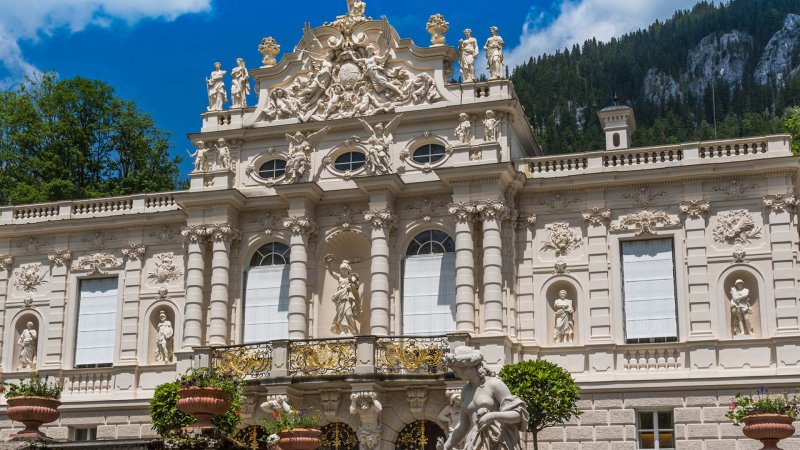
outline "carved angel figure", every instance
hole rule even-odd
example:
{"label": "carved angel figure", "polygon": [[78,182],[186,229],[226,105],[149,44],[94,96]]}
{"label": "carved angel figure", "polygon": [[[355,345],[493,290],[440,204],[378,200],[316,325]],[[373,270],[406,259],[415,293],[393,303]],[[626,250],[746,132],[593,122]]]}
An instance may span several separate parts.
{"label": "carved angel figure", "polygon": [[208,98],[209,102],[208,111],[221,111],[225,102],[227,102],[227,94],[224,83],[224,77],[227,71],[221,69],[221,62],[215,62],[214,64],[215,70],[211,72],[210,77],[206,79],[208,94]]}
{"label": "carved angel figure", "polygon": [[[393,119],[385,126],[380,123],[376,124],[374,128],[361,118],[359,120],[364,128],[370,135],[365,141],[368,147],[367,158],[367,170],[374,174],[387,174],[391,172],[391,159],[389,153],[389,147],[394,142],[393,133],[398,126],[404,115],[400,114]],[[358,143],[362,140],[357,137],[352,138]]]}
{"label": "carved angel figure", "polygon": [[363,58],[354,55],[353,60],[366,66],[366,75],[371,83],[373,89],[376,93],[385,95],[389,93],[393,94],[396,98],[404,98],[403,92],[396,86],[392,82],[385,64],[390,56],[390,50],[391,34],[390,27],[385,17],[382,21],[382,30],[377,40],[384,55],[380,55],[380,50],[371,45],[366,48],[368,56]]}
{"label": "carved angel figure", "polygon": [[455,130],[454,134],[461,144],[471,144],[472,138],[472,134],[471,123],[468,114],[462,112],[459,116],[459,123]]}
{"label": "carved angel figure", "polygon": [[464,83],[475,82],[475,61],[478,55],[479,49],[477,41],[472,35],[472,30],[468,28],[464,30],[464,39],[459,40],[460,68]]}
{"label": "carved angel figure", "polygon": [[742,280],[737,278],[730,290],[730,296],[733,333],[733,335],[749,335],[753,334],[753,328],[750,319],[752,312],[752,306],[749,289],[745,288]]}
{"label": "carved angel figure", "polygon": [[351,394],[351,405],[349,409],[351,414],[360,416],[361,425],[357,432],[360,445],[360,450],[374,450],[379,448],[381,442],[382,430],[381,418],[382,406],[380,402],[377,398],[377,394],[373,392],[360,392]]}
{"label": "carved angel figure", "polygon": [[491,35],[486,42],[484,49],[486,51],[487,63],[487,70],[489,74],[489,78],[492,80],[500,79],[504,78],[504,73],[505,69],[504,62],[503,49],[505,45],[504,40],[498,34],[498,28],[495,26],[491,26],[490,31]]}
{"label": "carved angel figure", "polygon": [[250,94],[251,90],[249,81],[250,77],[249,73],[242,58],[237,58],[237,67],[233,68],[231,72],[232,78],[231,90],[232,106],[234,108],[247,108],[246,97]]}
{"label": "carved angel figure", "polygon": [[332,300],[336,308],[336,313],[331,327],[331,331],[334,335],[341,336],[350,336],[358,334],[358,330],[357,317],[360,312],[360,298],[359,289],[361,284],[358,274],[352,272],[348,260],[343,260],[339,268],[339,274],[331,269],[330,264],[333,259],[333,255],[326,255],[325,260],[325,264],[326,268],[334,279],[338,282],[338,287],[332,298]]}
{"label": "carved angel figure", "polygon": [[303,178],[310,169],[310,156],[315,147],[328,132],[331,128],[327,126],[316,132],[307,135],[299,131],[292,135],[287,133],[286,138],[289,143],[289,156],[286,167],[286,183],[293,183],[303,179]]}

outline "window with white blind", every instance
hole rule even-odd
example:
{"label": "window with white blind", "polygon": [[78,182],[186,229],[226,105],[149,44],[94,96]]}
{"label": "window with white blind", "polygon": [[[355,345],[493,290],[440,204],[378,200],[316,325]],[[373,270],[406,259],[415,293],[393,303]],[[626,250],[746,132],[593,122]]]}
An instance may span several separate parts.
{"label": "window with white blind", "polygon": [[676,289],[675,285],[673,243],[671,239],[654,239],[649,240],[622,242],[623,284],[625,324],[626,339],[628,343],[661,342],[677,341]]}
{"label": "window with white blind", "polygon": [[404,262],[402,301],[403,317],[403,335],[433,335],[450,333],[456,330],[455,311],[455,251],[453,239],[444,232],[433,230],[418,234],[409,245]]}
{"label": "window with white blind", "polygon": [[104,367],[113,365],[116,334],[116,320],[118,300],[118,277],[113,278],[87,279],[80,282],[80,295],[78,305],[78,316],[75,357],[74,365],[78,368],[87,367]]}
{"label": "window with white blind", "polygon": [[266,245],[257,250],[252,259],[246,275],[246,285],[244,303],[244,323],[243,342],[247,343],[258,342],[288,338],[289,247],[284,244],[275,242]]}

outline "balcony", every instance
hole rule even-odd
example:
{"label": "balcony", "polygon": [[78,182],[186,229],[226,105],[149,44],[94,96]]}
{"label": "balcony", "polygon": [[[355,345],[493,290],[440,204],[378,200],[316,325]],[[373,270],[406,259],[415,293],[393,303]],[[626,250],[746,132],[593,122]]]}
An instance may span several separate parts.
{"label": "balcony", "polygon": [[468,334],[451,334],[440,336],[388,336],[384,337],[370,336],[299,340],[284,340],[208,348],[197,351],[207,351],[211,367],[229,371],[247,380],[285,382],[289,379],[340,378],[436,378],[441,377],[448,371],[442,359],[451,349],[467,343]]}

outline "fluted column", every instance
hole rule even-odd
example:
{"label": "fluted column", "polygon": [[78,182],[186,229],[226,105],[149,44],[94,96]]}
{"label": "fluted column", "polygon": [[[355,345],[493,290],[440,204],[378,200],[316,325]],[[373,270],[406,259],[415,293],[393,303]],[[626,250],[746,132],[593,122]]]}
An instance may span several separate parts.
{"label": "fluted column", "polygon": [[502,202],[490,200],[477,203],[476,208],[483,222],[483,283],[484,305],[484,332],[503,332],[503,303],[502,280],[502,242],[501,229],[502,221],[507,217],[508,209]]}
{"label": "fluted column", "polygon": [[227,224],[217,224],[206,227],[206,233],[211,240],[212,248],[211,273],[210,308],[209,313],[208,345],[226,345],[228,341],[229,331],[228,327],[230,322],[229,315],[230,308],[229,301],[229,274],[230,262],[229,257],[231,242],[237,233]]}
{"label": "fluted column", "polygon": [[184,312],[184,328],[182,348],[187,349],[202,345],[203,315],[203,301],[204,271],[205,265],[203,251],[203,239],[205,232],[205,228],[201,226],[190,226],[182,229],[182,234],[187,242],[187,253],[188,257],[186,271],[186,294]]}
{"label": "fluted column", "polygon": [[388,236],[391,229],[396,226],[396,219],[388,209],[375,209],[365,214],[365,219],[372,224],[371,239],[371,264],[370,303],[371,307],[370,320],[370,334],[378,336],[384,336],[389,334],[389,255]]}
{"label": "fluted column", "polygon": [[308,258],[306,250],[308,246],[309,237],[316,232],[316,226],[310,218],[302,216],[293,216],[284,219],[284,226],[291,232],[290,245],[290,272],[288,324],[289,339],[303,339],[307,338],[308,322],[308,305],[307,296]]}
{"label": "fluted column", "polygon": [[474,222],[476,207],[473,202],[460,202],[449,205],[448,210],[455,218],[455,248],[456,314],[456,331],[473,333],[476,331],[475,324],[475,304],[474,251]]}

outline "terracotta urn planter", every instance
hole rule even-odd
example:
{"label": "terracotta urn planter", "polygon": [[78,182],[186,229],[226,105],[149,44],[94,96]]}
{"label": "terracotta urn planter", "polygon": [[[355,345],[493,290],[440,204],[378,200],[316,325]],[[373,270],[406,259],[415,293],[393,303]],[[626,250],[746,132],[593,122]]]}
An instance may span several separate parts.
{"label": "terracotta urn planter", "polygon": [[793,419],[788,416],[779,414],[756,414],[744,418],[745,425],[742,432],[749,438],[760,441],[764,445],[761,450],[781,450],[776,444],[781,440],[791,437],[794,433]]}
{"label": "terracotta urn planter", "polygon": [[22,422],[25,426],[24,430],[13,435],[12,438],[44,438],[44,434],[39,431],[39,427],[44,424],[52,422],[58,419],[60,415],[58,408],[62,403],[58,400],[46,397],[30,396],[25,396],[21,397],[15,397],[7,399],[8,404],[7,415],[14,421]]}
{"label": "terracotta urn planter", "polygon": [[320,446],[320,429],[295,428],[291,430],[285,430],[278,433],[280,440],[277,442],[281,450],[317,450]]}
{"label": "terracotta urn planter", "polygon": [[178,392],[180,398],[177,402],[177,408],[184,413],[191,415],[195,418],[195,423],[185,428],[216,428],[211,422],[212,418],[226,413],[230,407],[231,403],[228,394],[221,390],[214,388],[205,387],[205,388],[194,387],[181,389]]}

